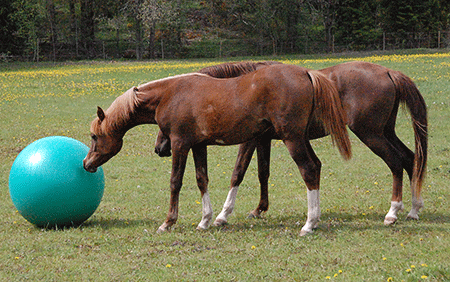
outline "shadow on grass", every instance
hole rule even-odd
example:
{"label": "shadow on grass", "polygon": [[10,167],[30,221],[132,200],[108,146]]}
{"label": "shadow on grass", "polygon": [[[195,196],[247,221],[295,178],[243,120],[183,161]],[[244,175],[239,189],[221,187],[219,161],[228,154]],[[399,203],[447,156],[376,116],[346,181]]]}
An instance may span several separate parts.
{"label": "shadow on grass", "polygon": [[148,227],[153,226],[158,224],[155,220],[145,219],[135,219],[131,220],[119,218],[113,218],[111,219],[93,219],[86,222],[81,225],[80,228],[100,228],[105,230],[112,229],[122,229],[138,227],[140,226],[144,227]]}
{"label": "shadow on grass", "polygon": [[[439,225],[450,222],[450,214],[439,212],[430,212],[424,211],[420,216],[418,221],[406,219],[407,213],[403,212],[396,223],[390,226],[385,226],[383,222],[385,214],[382,213],[372,212],[365,214],[342,212],[326,212],[322,213],[318,228],[318,232],[334,233],[343,231],[352,232],[359,232],[368,230],[381,231],[390,228],[407,232],[423,231],[427,230],[432,231],[446,232],[448,227]],[[306,216],[302,213],[300,214],[278,215],[268,214],[259,219],[251,218],[231,218],[230,223],[220,227],[211,226],[208,230],[219,230],[223,232],[243,232],[247,230],[262,231],[273,231],[278,230],[282,231],[287,229],[300,232],[301,227],[305,224]],[[60,231],[75,228],[83,229],[86,228],[99,228],[104,230],[117,229],[132,229],[138,227],[142,227],[152,230],[157,228],[159,221],[148,219],[132,219],[132,220],[120,218],[93,218],[77,226],[72,226],[60,228],[53,228],[47,230]],[[181,222],[173,227],[177,229],[184,225]]]}
{"label": "shadow on grass", "polygon": [[[334,233],[343,231],[354,232],[359,232],[368,230],[377,231],[382,231],[390,228],[393,230],[401,230],[407,232],[432,231],[443,232],[447,232],[448,226],[444,226],[443,224],[450,222],[450,213],[436,212],[428,212],[424,211],[421,215],[418,221],[405,218],[408,213],[401,213],[396,223],[389,226],[384,225],[384,213],[371,212],[366,214],[360,214],[344,212],[326,212],[322,213],[318,228],[318,232],[324,232]],[[226,232],[235,232],[249,230],[256,230],[260,231],[267,230],[285,230],[286,228],[299,231],[306,221],[306,217],[303,213],[297,216],[295,215],[274,216],[270,215],[258,219],[252,218],[247,218],[243,219],[239,218],[232,219],[229,224],[221,227],[214,227]]]}
{"label": "shadow on grass", "polygon": [[119,218],[114,219],[90,219],[80,224],[76,225],[59,226],[49,227],[48,228],[40,226],[35,226],[35,228],[50,231],[63,231],[73,229],[96,228],[100,228],[105,230],[112,229],[121,229],[132,228],[140,226],[147,227],[152,226],[157,224],[157,222],[153,220],[145,219],[130,220]]}

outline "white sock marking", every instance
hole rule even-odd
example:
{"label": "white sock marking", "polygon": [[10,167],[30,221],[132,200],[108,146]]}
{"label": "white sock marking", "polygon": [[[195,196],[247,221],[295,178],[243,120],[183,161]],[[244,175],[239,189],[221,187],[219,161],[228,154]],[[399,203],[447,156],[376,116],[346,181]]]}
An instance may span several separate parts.
{"label": "white sock marking", "polygon": [[209,225],[211,218],[212,220],[213,212],[212,207],[210,199],[209,192],[205,192],[202,199],[202,219],[197,228],[200,229],[207,229]]}
{"label": "white sock marking", "polygon": [[319,223],[321,213],[320,208],[320,195],[319,190],[307,190],[308,210],[308,214],[306,224],[302,227],[301,232],[302,235],[306,235],[308,233],[312,233],[313,229],[317,227],[318,221]]}
{"label": "white sock marking", "polygon": [[385,218],[391,218],[395,219],[399,218],[397,216],[399,211],[403,210],[404,206],[402,202],[391,201],[391,206],[389,212],[387,213]]}
{"label": "white sock marking", "polygon": [[219,220],[224,221],[222,222],[227,222],[227,217],[233,212],[239,187],[240,186],[234,186],[236,187],[232,187],[229,192],[227,198],[225,202],[222,210],[218,216],[217,215],[216,221]]}

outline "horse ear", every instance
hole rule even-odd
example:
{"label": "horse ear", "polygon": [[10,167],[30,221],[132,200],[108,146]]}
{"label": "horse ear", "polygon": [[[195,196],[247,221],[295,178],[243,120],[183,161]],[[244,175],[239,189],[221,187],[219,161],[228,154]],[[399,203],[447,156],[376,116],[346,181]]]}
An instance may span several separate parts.
{"label": "horse ear", "polygon": [[105,119],[105,114],[103,110],[101,109],[103,108],[98,107],[97,110],[97,115],[101,122],[102,121]]}

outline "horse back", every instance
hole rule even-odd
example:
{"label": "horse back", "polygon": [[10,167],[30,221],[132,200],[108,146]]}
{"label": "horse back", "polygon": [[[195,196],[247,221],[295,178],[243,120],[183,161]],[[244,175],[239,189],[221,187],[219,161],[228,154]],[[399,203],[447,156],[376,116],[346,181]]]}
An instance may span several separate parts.
{"label": "horse back", "polygon": [[362,125],[377,128],[381,131],[391,118],[396,115],[398,108],[398,98],[396,94],[395,86],[389,76],[389,69],[376,64],[365,62],[348,62],[324,69],[319,71],[335,82],[341,99],[342,104],[347,116],[347,121],[350,128],[358,130],[357,126]]}
{"label": "horse back", "polygon": [[[301,67],[279,64],[275,64],[235,78],[223,79],[200,75],[185,76],[165,81],[164,91],[167,92],[157,108],[156,119],[159,126],[167,136],[195,136],[195,142],[204,142],[210,144],[236,144],[245,142],[257,136],[272,127],[283,128],[287,127],[296,129],[300,132],[307,124],[312,110],[314,93],[307,69]],[[240,130],[239,138],[232,134],[236,129]]]}

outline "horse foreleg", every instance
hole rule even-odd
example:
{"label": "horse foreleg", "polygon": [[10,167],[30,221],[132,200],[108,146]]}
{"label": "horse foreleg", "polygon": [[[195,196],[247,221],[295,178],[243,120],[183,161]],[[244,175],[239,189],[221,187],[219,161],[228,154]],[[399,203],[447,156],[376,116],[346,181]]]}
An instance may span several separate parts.
{"label": "horse foreleg", "polygon": [[233,211],[235,205],[236,197],[238,192],[239,186],[242,182],[246,171],[250,163],[252,156],[257,145],[257,140],[252,140],[247,142],[240,145],[238,155],[236,162],[235,167],[232,174],[231,182],[231,186],[226,200],[223,206],[222,210],[214,222],[214,226],[221,226],[227,224],[227,218]]}
{"label": "horse foreleg", "polygon": [[258,206],[255,210],[250,213],[249,217],[257,217],[257,218],[261,217],[261,214],[267,211],[269,206],[268,191],[268,182],[270,174],[270,159],[271,143],[271,139],[263,139],[259,141],[257,146],[258,166],[258,176],[260,184],[260,201]]}
{"label": "horse foreleg", "polygon": [[172,225],[176,223],[178,216],[178,209],[179,195],[182,185],[182,181],[186,165],[187,155],[188,157],[189,148],[183,148],[181,145],[173,146],[173,141],[172,140],[173,155],[171,176],[170,183],[171,194],[170,199],[170,205],[168,214],[166,219],[164,223],[159,227],[157,232],[164,232],[168,230]]}
{"label": "horse foreleg", "polygon": [[196,170],[196,174],[197,184],[200,190],[202,198],[202,219],[196,228],[199,230],[207,229],[213,216],[213,212],[209,195],[208,190],[208,185],[207,160],[207,149],[206,145],[200,145],[192,148],[193,152],[193,156]]}
{"label": "horse foreleg", "polygon": [[300,232],[300,236],[303,236],[313,232],[313,229],[317,228],[321,213],[320,208],[320,200],[319,196],[320,180],[321,163],[315,154],[310,145],[308,140],[298,141],[294,141],[286,140],[285,143],[292,157],[296,163],[304,180],[307,187],[308,213],[306,222]]}

